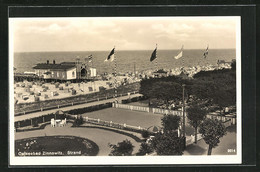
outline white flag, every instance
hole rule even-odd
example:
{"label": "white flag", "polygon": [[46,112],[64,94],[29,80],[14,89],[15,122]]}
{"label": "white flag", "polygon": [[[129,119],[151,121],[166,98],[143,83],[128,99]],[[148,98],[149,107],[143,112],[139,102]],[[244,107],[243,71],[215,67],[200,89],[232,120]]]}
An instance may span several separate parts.
{"label": "white flag", "polygon": [[182,57],[182,50],[178,55],[173,58],[178,59]]}

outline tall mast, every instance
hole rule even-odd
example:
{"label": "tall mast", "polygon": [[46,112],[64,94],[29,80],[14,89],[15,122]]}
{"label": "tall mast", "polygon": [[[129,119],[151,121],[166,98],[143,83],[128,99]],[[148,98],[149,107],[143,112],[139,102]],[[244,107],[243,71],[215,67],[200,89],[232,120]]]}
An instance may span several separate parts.
{"label": "tall mast", "polygon": [[114,70],[115,74],[114,78],[114,82],[115,96],[115,102],[117,103],[118,102],[117,97],[117,77],[116,79],[117,75],[117,65],[116,60],[115,49],[115,45],[114,48],[114,64],[115,62]]}

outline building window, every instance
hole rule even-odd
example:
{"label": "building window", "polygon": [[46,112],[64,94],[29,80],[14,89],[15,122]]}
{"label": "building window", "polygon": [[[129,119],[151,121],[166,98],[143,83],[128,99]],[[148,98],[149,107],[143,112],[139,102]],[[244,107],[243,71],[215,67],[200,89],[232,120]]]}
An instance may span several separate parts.
{"label": "building window", "polygon": [[72,73],[72,77],[75,77],[75,72],[73,71]]}
{"label": "building window", "polygon": [[62,77],[65,78],[65,72],[62,72]]}

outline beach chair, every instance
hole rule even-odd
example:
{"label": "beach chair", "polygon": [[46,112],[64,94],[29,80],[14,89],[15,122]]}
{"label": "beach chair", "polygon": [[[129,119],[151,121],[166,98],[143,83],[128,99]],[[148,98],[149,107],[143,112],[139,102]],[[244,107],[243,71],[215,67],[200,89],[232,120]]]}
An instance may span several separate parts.
{"label": "beach chair", "polygon": [[56,125],[56,123],[53,117],[51,120],[51,127],[55,127]]}

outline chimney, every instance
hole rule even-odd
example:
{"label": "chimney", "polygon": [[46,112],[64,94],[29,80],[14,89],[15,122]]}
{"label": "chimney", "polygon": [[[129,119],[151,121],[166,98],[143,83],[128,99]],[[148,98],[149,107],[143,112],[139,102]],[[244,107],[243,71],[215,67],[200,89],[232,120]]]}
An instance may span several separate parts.
{"label": "chimney", "polygon": [[55,64],[55,60],[53,60],[53,64]]}
{"label": "chimney", "polygon": [[47,60],[47,64],[49,64],[49,60]]}

